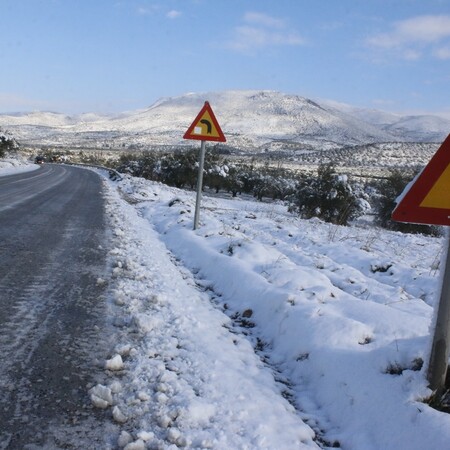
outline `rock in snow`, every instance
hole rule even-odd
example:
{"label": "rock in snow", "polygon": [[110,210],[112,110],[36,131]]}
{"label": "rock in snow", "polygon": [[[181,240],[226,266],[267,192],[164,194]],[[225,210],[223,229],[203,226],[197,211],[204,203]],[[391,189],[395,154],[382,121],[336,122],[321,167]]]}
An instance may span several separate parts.
{"label": "rock in snow", "polygon": [[117,371],[122,370],[124,366],[122,358],[120,354],[117,354],[112,358],[106,361],[105,366],[106,370]]}
{"label": "rock in snow", "polygon": [[112,414],[115,421],[121,423],[125,423],[127,420],[127,418],[122,412],[118,406],[114,406],[113,411],[112,409]]}
{"label": "rock in snow", "polygon": [[103,385],[99,384],[89,390],[91,400],[94,406],[100,408],[104,409],[113,404],[113,401],[111,389]]}

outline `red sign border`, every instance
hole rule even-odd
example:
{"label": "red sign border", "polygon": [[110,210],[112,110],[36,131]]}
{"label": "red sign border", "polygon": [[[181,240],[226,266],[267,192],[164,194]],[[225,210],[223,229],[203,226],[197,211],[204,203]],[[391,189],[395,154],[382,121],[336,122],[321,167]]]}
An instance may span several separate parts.
{"label": "red sign border", "polygon": [[[184,135],[182,139],[188,139],[205,141],[226,142],[226,139],[221,129],[210,105],[208,101],[205,101],[204,105]],[[193,133],[194,129],[206,111],[208,112],[210,116],[214,126],[217,131],[219,136],[204,137]]]}
{"label": "red sign border", "polygon": [[399,222],[403,222],[434,225],[450,225],[450,209],[426,207],[421,207],[420,205],[447,168],[450,163],[450,134],[439,148],[426,167],[422,171],[417,179],[401,200],[392,213],[392,219]]}

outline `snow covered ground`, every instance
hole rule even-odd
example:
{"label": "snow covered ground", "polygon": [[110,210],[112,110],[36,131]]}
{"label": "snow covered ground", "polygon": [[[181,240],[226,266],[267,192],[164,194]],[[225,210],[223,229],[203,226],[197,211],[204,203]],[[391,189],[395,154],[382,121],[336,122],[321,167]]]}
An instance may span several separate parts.
{"label": "snow covered ground", "polygon": [[17,157],[11,158],[5,158],[0,160],[0,176],[4,176],[18,173],[32,171],[38,169],[39,165],[31,163],[22,158],[15,156]]}
{"label": "snow covered ground", "polygon": [[447,449],[450,441],[450,416],[434,410],[421,401],[431,395],[424,376],[430,344],[430,326],[439,283],[439,263],[443,247],[442,239],[389,232],[369,227],[340,227],[314,220],[304,221],[288,213],[282,204],[203,196],[200,229],[192,231],[195,194],[137,178],[126,177],[120,182],[107,181],[107,211],[112,225],[111,280],[98,280],[111,286],[110,316],[117,331],[116,347],[107,358],[105,368],[109,381],[90,390],[93,403],[108,410],[118,425],[117,445],[127,450],[148,448],[261,449],[341,448],[349,450]]}
{"label": "snow covered ground", "polygon": [[[91,401],[116,423],[116,432],[108,438],[107,448],[144,449],[286,449],[341,448],[349,450],[447,449],[450,441],[450,415],[436,411],[421,401],[431,394],[424,379],[430,343],[430,327],[439,284],[439,264],[443,247],[443,239],[383,231],[367,226],[340,227],[314,220],[304,221],[288,213],[282,204],[255,202],[251,199],[203,196],[200,229],[192,231],[195,194],[129,176],[116,183],[105,178],[107,213],[111,225],[110,278],[97,280],[110,286],[109,318],[116,334],[110,354],[105,355],[105,382],[90,388]],[[0,174],[18,172],[17,162],[1,163]],[[39,167],[29,163],[27,170]]]}

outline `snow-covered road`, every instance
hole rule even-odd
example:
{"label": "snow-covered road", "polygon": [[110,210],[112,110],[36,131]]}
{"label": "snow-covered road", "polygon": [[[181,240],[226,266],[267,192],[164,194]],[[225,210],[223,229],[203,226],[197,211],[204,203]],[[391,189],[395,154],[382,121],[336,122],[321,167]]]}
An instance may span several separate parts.
{"label": "snow-covered road", "polygon": [[0,392],[0,449],[46,448],[88,448],[92,443],[100,449],[109,426],[91,405],[87,393],[88,384],[97,382],[96,374],[103,375],[96,367],[96,356],[104,354],[108,335],[105,323],[105,298],[104,287],[96,281],[105,273],[107,237],[105,228],[101,178],[92,172],[76,168],[48,165],[38,170],[0,178]]}

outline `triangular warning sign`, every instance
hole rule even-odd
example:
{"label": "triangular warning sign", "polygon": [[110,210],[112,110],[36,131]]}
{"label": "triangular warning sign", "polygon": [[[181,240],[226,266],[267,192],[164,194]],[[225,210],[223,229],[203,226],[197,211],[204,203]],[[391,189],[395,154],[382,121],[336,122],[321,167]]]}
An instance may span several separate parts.
{"label": "triangular warning sign", "polygon": [[450,134],[401,200],[392,214],[392,219],[396,221],[425,224],[446,225],[450,225]]}
{"label": "triangular warning sign", "polygon": [[220,127],[209,103],[206,101],[203,107],[182,138],[187,139],[202,140],[209,141],[226,142],[226,139]]}

